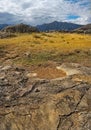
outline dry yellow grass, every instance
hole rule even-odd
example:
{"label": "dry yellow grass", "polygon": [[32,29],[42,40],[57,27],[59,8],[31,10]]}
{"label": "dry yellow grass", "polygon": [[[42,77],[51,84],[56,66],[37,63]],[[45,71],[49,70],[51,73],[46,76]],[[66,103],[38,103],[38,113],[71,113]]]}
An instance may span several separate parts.
{"label": "dry yellow grass", "polygon": [[[77,56],[79,60],[83,60],[83,56],[81,57],[79,57],[77,53],[77,55],[74,54],[73,56],[71,53],[72,53],[76,50],[87,51],[91,49],[91,35],[78,34],[54,33],[35,33],[31,34],[17,34],[17,37],[4,39],[0,39],[0,47],[2,48],[3,52],[4,50],[8,52],[9,54],[4,56],[11,58],[14,55],[18,55],[18,58],[16,59],[13,58],[13,61],[19,63],[17,62],[26,64],[30,63],[35,64],[43,62],[41,63],[43,63],[49,60],[52,60],[59,61],[59,59],[66,58],[65,60],[67,60],[66,53],[68,56],[68,61],[70,61],[77,58]],[[88,57],[85,56],[86,60],[87,60]],[[70,53],[70,57],[69,54],[69,52]]]}

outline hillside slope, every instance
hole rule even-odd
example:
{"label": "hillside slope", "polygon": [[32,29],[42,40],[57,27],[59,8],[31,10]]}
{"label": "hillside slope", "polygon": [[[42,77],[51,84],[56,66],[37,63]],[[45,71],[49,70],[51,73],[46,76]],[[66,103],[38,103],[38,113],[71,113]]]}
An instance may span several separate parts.
{"label": "hillside slope", "polygon": [[82,26],[82,27],[75,30],[72,32],[83,33],[91,34],[91,24],[87,24],[89,25]]}
{"label": "hillside slope", "polygon": [[34,27],[24,24],[16,24],[18,25],[8,26],[6,27],[1,30],[1,31],[5,32],[16,33],[16,32],[19,33],[25,33],[38,32],[38,29]]}

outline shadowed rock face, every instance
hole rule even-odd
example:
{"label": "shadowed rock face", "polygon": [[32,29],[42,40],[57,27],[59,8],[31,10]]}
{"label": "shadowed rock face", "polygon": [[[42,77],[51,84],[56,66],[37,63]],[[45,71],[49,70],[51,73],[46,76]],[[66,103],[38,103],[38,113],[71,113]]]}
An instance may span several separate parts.
{"label": "shadowed rock face", "polygon": [[[66,77],[62,79],[56,79],[50,80],[40,79],[32,77],[31,78],[27,77],[28,73],[28,70],[14,66],[0,66],[0,130],[90,130],[91,128],[91,83],[87,81],[79,79],[74,77],[78,75],[71,75]],[[91,76],[91,70],[90,68],[78,66],[74,64],[75,69],[79,69],[82,75],[87,76]],[[66,69],[66,65],[63,65],[62,68],[65,66]]]}

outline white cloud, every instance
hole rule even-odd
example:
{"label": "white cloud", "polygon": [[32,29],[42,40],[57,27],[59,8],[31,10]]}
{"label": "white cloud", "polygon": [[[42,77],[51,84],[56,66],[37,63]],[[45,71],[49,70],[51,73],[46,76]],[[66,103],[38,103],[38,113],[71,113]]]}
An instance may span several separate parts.
{"label": "white cloud", "polygon": [[[37,24],[45,23],[55,21],[53,20],[63,21],[67,21],[76,23],[85,24],[89,22],[91,22],[91,19],[90,14],[91,16],[90,7],[90,3],[89,3],[88,7],[87,5],[86,7],[84,3],[91,2],[89,1],[91,0],[79,0],[79,1],[75,3],[70,1],[70,0],[37,0],[4,0],[0,0],[0,13],[8,13],[12,15],[14,15],[13,20],[8,21],[9,24],[9,22],[11,23],[13,22],[14,24],[14,20],[18,22],[24,22],[29,24],[29,23],[34,25]],[[70,15],[70,14],[79,16],[79,18],[75,19],[67,19],[67,16]],[[0,18],[5,20],[2,21],[7,24],[7,18]],[[3,15],[3,17],[7,17],[5,16]],[[1,21],[3,20],[0,20]]]}

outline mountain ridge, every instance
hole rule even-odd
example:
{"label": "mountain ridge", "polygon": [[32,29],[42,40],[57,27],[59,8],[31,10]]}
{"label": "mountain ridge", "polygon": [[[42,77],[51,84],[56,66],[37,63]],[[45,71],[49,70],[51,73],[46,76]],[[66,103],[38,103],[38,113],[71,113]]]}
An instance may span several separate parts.
{"label": "mountain ridge", "polygon": [[9,25],[7,24],[0,24],[0,30]]}
{"label": "mountain ridge", "polygon": [[41,24],[43,25],[39,25],[35,26],[40,30],[38,31],[71,31],[78,28],[82,27],[84,25],[74,24],[75,23],[61,22],[55,21],[51,23]]}
{"label": "mountain ridge", "polygon": [[71,23],[65,22],[61,22],[55,21],[50,23],[46,23],[39,25],[33,26],[21,23],[20,24],[12,25],[4,24],[0,24],[0,31],[4,31],[6,32],[12,30],[11,32],[17,32],[17,31],[21,33],[24,32],[22,33],[31,32],[37,32],[35,31],[39,32],[37,31],[42,32],[49,32],[53,31],[66,32],[70,32],[81,33],[85,33],[83,32],[87,33],[91,33],[91,24],[83,25]]}

